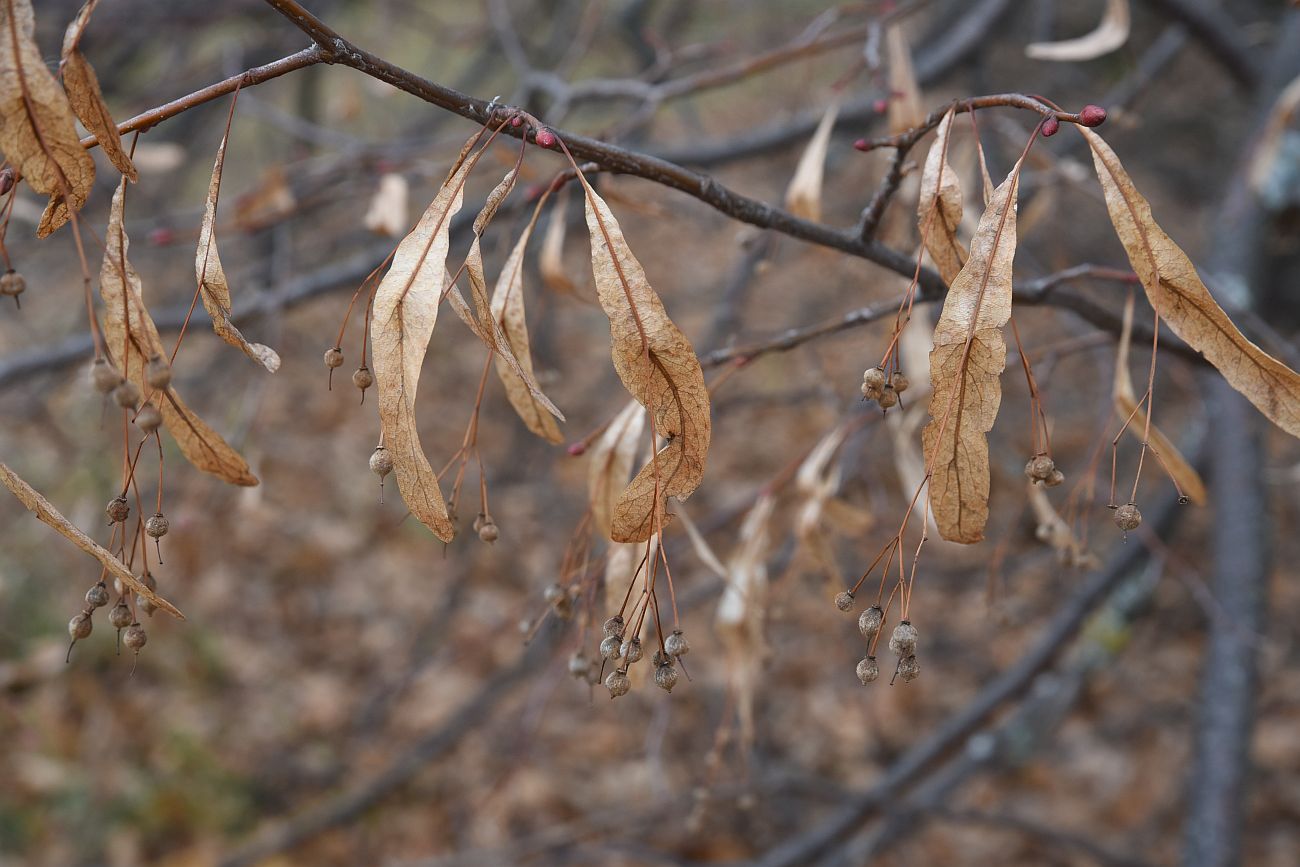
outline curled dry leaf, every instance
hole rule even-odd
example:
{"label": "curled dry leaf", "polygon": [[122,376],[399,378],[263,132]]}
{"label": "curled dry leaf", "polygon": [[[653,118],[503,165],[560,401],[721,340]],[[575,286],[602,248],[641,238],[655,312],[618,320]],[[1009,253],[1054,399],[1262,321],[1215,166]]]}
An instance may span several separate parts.
{"label": "curled dry leaf", "polygon": [[1041,541],[1057,551],[1062,563],[1072,568],[1090,569],[1096,567],[1097,559],[1074,534],[1069,525],[1060,515],[1050,501],[1046,488],[1030,480],[1027,485],[1027,496],[1036,521],[1036,537]]}
{"label": "curled dry leaf", "polygon": [[413,230],[398,244],[391,266],[375,292],[371,328],[372,360],[379,398],[379,412],[385,445],[392,455],[399,490],[412,514],[445,542],[456,535],[435,475],[423,450],[417,430],[414,405],[423,362],[436,321],[439,304],[450,280],[446,268],[451,218],[462,206],[464,181],[474,164],[459,159],[456,167],[443,184]]}
{"label": "curled dry leaf", "polygon": [[61,68],[64,86],[73,111],[87,129],[94,135],[110,161],[117,170],[134,182],[138,179],[136,167],[123,147],[117,126],[104,101],[97,77],[93,68],[80,51],[80,42],[93,10],[100,0],[87,0],[66,30],[62,48]]}
{"label": "curled dry leaf", "polygon": [[588,452],[590,459],[588,471],[588,493],[596,528],[607,537],[611,534],[614,513],[620,496],[627,484],[632,472],[638,443],[643,432],[646,418],[645,409],[634,399],[628,403],[613,420]]}
{"label": "curled dry leaf", "polygon": [[966,261],[967,251],[957,237],[957,231],[962,219],[963,205],[960,182],[948,159],[948,151],[951,129],[955,114],[955,106],[946,113],[936,129],[936,135],[926,159],[921,177],[918,204],[918,225],[926,247],[940,274],[948,284],[954,280]]}
{"label": "curled dry leaf", "polygon": [[1205,505],[1208,501],[1206,488],[1200,476],[1163,432],[1153,424],[1148,427],[1146,414],[1139,406],[1129,370],[1129,355],[1134,304],[1131,295],[1124,314],[1120,339],[1118,343],[1113,391],[1114,407],[1121,424],[1128,422],[1127,431],[1140,442],[1145,438],[1158,456],[1160,463],[1171,476],[1181,492],[1197,505]]}
{"label": "curled dry leaf", "polygon": [[[481,249],[481,233],[515,184],[516,172],[511,170],[492,192],[475,220],[475,235],[467,256],[465,270],[468,276],[474,306],[471,311],[457,287],[452,286],[449,296],[451,305],[458,316],[493,352],[498,363],[504,365],[526,391],[531,404],[564,421],[564,416],[538,386],[529,359],[527,366],[516,357],[510,341],[493,309],[487,293],[486,277]],[[472,167],[476,160],[472,159],[467,164]],[[527,349],[526,332],[523,344]],[[557,430],[555,441],[560,439]]]}
{"label": "curled dry leaf", "polygon": [[742,524],[736,549],[727,564],[728,582],[718,606],[715,618],[718,633],[729,657],[728,673],[736,701],[742,747],[752,744],[754,735],[754,701],[767,654],[765,635],[768,587],[767,559],[769,547],[769,524],[776,500],[770,493],[761,495],[746,515]]}
{"label": "curled dry leaf", "polygon": [[822,526],[823,520],[828,504],[839,489],[842,476],[838,466],[831,467],[831,460],[848,435],[849,427],[842,423],[827,433],[811,450],[796,472],[795,487],[804,498],[798,508],[796,523],[796,535],[802,547],[812,558],[833,585],[839,583],[839,573],[830,541]]}
{"label": "curled dry leaf", "polygon": [[888,108],[888,122],[890,134],[895,134],[919,126],[925,118],[925,112],[922,104],[919,85],[914,71],[910,48],[899,24],[891,24],[885,30],[886,55],[888,66],[888,84],[891,90]]}
{"label": "curled dry leaf", "polygon": [[69,216],[64,200],[65,192],[71,196],[73,206],[79,210],[85,202],[94,181],[94,162],[80,142],[68,98],[45,66],[41,53],[34,40],[35,20],[30,0],[3,0],[0,4],[0,150],[33,190],[52,197],[38,225],[38,237],[45,237],[66,223]]}
{"label": "curled dry leaf", "polygon": [[967,544],[981,541],[987,520],[990,478],[987,433],[992,428],[1001,400],[1000,376],[1005,366],[1006,346],[1002,330],[1010,318],[1012,299],[1012,269],[1016,245],[1016,203],[1020,163],[996,189],[972,239],[968,261],[950,287],[935,333],[929,366],[933,390],[928,408],[932,419],[923,432],[923,444],[930,481],[930,498],[936,523],[943,539]]}
{"label": "curled dry leaf", "polygon": [[669,440],[640,471],[620,497],[613,518],[611,537],[616,541],[643,541],[667,523],[666,498],[686,499],[701,482],[711,435],[710,400],[699,361],[688,339],[668,317],[662,303],[630,249],[613,214],[584,177],[578,175],[586,195],[586,214],[591,243],[592,266],[599,300],[611,324],[613,366],[628,391],[653,414],[653,433]]}
{"label": "curled dry leaf", "polygon": [[800,217],[820,222],[824,168],[832,130],[840,107],[840,101],[837,97],[829,105],[801,157],[785,194],[785,203],[788,210]]}
{"label": "curled dry leaf", "polygon": [[1066,62],[1091,60],[1121,48],[1129,38],[1130,26],[1130,12],[1128,0],[1108,0],[1103,17],[1094,30],[1078,38],[1061,41],[1029,44],[1026,48],[1026,55],[1031,59]]}
{"label": "curled dry leaf", "polygon": [[231,321],[232,299],[228,282],[219,256],[215,234],[216,214],[229,130],[223,136],[216,155],[201,225],[195,259],[196,277],[203,306],[211,318],[214,332],[226,343],[239,349],[270,372],[277,372],[282,362],[276,351],[265,345],[248,341]]}
{"label": "curled dry leaf", "polygon": [[1230,384],[1280,428],[1300,438],[1300,375],[1245,337],[1210,294],[1187,256],[1154,221],[1148,201],[1139,193],[1110,146],[1092,130],[1076,127],[1086,138],[1092,150],[1097,175],[1103,189],[1110,218],[1153,307],[1176,334],[1213,364]]}
{"label": "curled dry leaf", "polygon": [[[562,441],[562,435],[553,415],[533,394],[528,382],[534,380],[523,293],[523,270],[525,252],[537,219],[535,212],[503,266],[495,286],[491,300],[491,315],[502,331],[509,350],[509,356],[497,354],[495,358],[495,370],[505,389],[510,404],[531,432],[550,442],[555,443]],[[507,358],[514,358],[525,377],[515,372]]]}
{"label": "curled dry leaf", "polygon": [[113,197],[105,240],[105,253],[100,276],[100,293],[104,302],[103,327],[105,346],[112,361],[128,380],[136,384],[146,396],[153,394],[164,424],[187,460],[197,468],[235,485],[254,486],[259,482],[240,455],[181,401],[173,387],[157,392],[147,385],[144,372],[149,359],[155,356],[169,357],[142,298],[140,277],[127,258],[130,243],[124,228],[124,199],[127,180],[123,176]]}
{"label": "curled dry leaf", "polygon": [[396,173],[386,173],[380,177],[378,185],[364,217],[364,228],[381,235],[395,237],[406,228],[408,215],[409,184],[403,175]]}
{"label": "curled dry leaf", "polygon": [[35,513],[38,519],[50,526],[81,549],[96,559],[116,578],[159,608],[179,619],[184,620],[184,615],[174,606],[145,585],[116,557],[106,549],[100,546],[73,524],[40,494],[2,462],[0,462],[0,479],[27,509]]}

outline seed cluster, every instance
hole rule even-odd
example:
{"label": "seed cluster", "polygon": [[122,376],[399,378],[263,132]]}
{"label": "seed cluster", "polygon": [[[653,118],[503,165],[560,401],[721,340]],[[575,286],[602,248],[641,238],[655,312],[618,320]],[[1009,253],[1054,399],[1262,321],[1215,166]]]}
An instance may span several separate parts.
{"label": "seed cluster", "polygon": [[876,401],[884,411],[899,404],[901,394],[910,387],[910,380],[899,370],[887,375],[882,367],[873,367],[864,370],[861,392],[864,399]]}
{"label": "seed cluster", "polygon": [[[865,609],[858,617],[858,627],[866,645],[866,652],[856,665],[856,676],[864,686],[879,679],[880,670],[875,652],[886,618],[884,609],[877,603]],[[898,656],[895,677],[901,677],[905,683],[913,680],[920,674],[916,656],[918,632],[909,620],[901,620],[889,637],[889,649]],[[840,610],[847,611],[852,608],[854,597],[850,591],[844,591],[837,595],[835,603]]]}
{"label": "seed cluster", "polygon": [[1057,467],[1053,459],[1048,454],[1038,454],[1030,458],[1025,467],[1025,474],[1031,481],[1040,483],[1048,487],[1055,487],[1065,482],[1065,476]]}
{"label": "seed cluster", "polygon": [[[604,684],[609,691],[611,699],[620,697],[630,692],[631,684],[628,669],[645,658],[645,649],[640,636],[628,636],[625,619],[619,614],[607,619],[602,626],[603,637],[598,648],[599,658],[607,663],[614,663],[617,667],[605,677]],[[670,693],[679,681],[678,665],[681,657],[689,653],[690,645],[682,631],[677,629],[663,639],[662,648],[656,649],[651,659],[655,685]],[[591,682],[595,665],[587,661],[587,657],[579,651],[569,659],[569,672],[575,678]]]}

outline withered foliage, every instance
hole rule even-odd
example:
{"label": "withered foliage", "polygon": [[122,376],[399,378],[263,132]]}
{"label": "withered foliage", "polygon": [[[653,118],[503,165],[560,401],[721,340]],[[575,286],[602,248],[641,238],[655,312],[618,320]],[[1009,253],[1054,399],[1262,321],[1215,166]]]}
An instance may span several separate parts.
{"label": "withered foliage", "polygon": [[944,280],[951,284],[956,278],[966,261],[967,251],[957,236],[963,213],[963,201],[960,180],[949,161],[948,152],[951,130],[955,115],[955,106],[946,113],[936,129],[935,138],[928,153],[921,176],[918,206],[918,224],[927,250]]}
{"label": "withered foliage", "polygon": [[114,167],[133,182],[138,179],[137,170],[123,146],[117,125],[105,103],[95,71],[80,49],[80,44],[91,15],[100,0],[87,0],[66,30],[61,53],[61,71],[64,87],[72,109],[77,117],[95,137]]}

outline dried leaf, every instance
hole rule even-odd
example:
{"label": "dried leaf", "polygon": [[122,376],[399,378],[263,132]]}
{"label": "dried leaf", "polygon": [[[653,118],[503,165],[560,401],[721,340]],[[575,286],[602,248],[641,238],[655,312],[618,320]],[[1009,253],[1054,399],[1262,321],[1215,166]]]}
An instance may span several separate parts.
{"label": "dried leaf", "polygon": [[568,275],[564,268],[562,255],[567,233],[567,216],[568,188],[566,187],[556,196],[556,200],[552,206],[546,231],[544,235],[538,261],[538,266],[544,285],[561,294],[577,297],[581,294],[577,285]]}
{"label": "dried leaf", "polygon": [[397,173],[388,173],[381,176],[364,218],[365,228],[378,234],[393,237],[403,231],[407,225],[409,185],[405,177]]}
{"label": "dried leaf", "polygon": [[492,192],[475,220],[475,235],[466,259],[465,271],[468,275],[474,307],[471,312],[458,288],[453,287],[449,297],[456,313],[494,353],[497,361],[505,365],[527,392],[532,403],[561,420],[565,417],[539,387],[533,374],[530,359],[526,367],[517,358],[488,297],[485,272],[481,250],[481,233],[514,184],[516,173],[512,170]]}
{"label": "dried leaf", "polygon": [[1108,54],[1123,46],[1128,39],[1130,30],[1130,13],[1128,0],[1108,0],[1103,17],[1095,29],[1082,37],[1061,41],[1029,44],[1024,51],[1029,58],[1050,61],[1086,61]]}
{"label": "dried leaf", "polygon": [[211,318],[214,332],[226,343],[239,349],[270,372],[277,372],[282,360],[273,349],[265,345],[248,341],[231,321],[232,299],[228,281],[219,257],[215,234],[216,214],[228,136],[228,130],[220,142],[211,177],[195,258],[196,276],[203,306]]}
{"label": "dried leaf", "polygon": [[600,303],[610,321],[613,365],[628,391],[654,415],[653,433],[669,441],[642,469],[621,496],[615,510],[611,537],[616,541],[643,541],[667,523],[666,497],[687,498],[701,482],[711,435],[710,402],[700,363],[689,341],[668,317],[662,303],[630,249],[612,212],[580,174],[586,197],[586,214],[591,243],[592,265]]}
{"label": "dried leaf", "polygon": [[[502,268],[494,289],[491,301],[491,314],[503,332],[511,354],[528,377],[533,377],[533,372],[523,293],[523,273],[524,255],[537,218],[535,213],[518,240]],[[558,443],[563,439],[554,417],[534,396],[525,379],[515,372],[505,356],[498,354],[495,359],[495,370],[505,389],[509,402],[530,431],[549,442]]]}
{"label": "dried leaf", "polygon": [[412,231],[399,243],[390,268],[375,292],[371,329],[373,363],[379,398],[379,412],[385,445],[392,455],[399,490],[412,514],[445,542],[456,535],[435,475],[422,448],[417,430],[414,406],[420,374],[442,296],[450,281],[445,264],[449,250],[451,217],[462,207],[464,181],[474,164],[462,162],[445,182]]}
{"label": "dried leaf", "polygon": [[34,40],[35,20],[30,0],[5,0],[0,6],[0,150],[35,192],[52,196],[38,226],[38,237],[45,237],[67,222],[69,216],[64,200],[64,181],[78,211],[85,202],[94,181],[94,161],[80,143],[68,98],[45,66],[41,53]]}
{"label": "dried leaf", "polygon": [[1094,131],[1078,126],[1092,149],[1096,171],[1102,186],[1111,220],[1153,307],[1176,334],[1213,364],[1230,384],[1279,427],[1294,436],[1300,437],[1300,375],[1247,339],[1230,320],[1202,282],[1189,258],[1154,221],[1148,201],[1138,192],[1112,149]]}
{"label": "dried leaf", "polygon": [[946,113],[936,129],[936,135],[926,159],[921,177],[918,205],[918,225],[927,250],[944,281],[951,284],[965,263],[968,252],[957,237],[957,231],[962,219],[963,206],[960,182],[948,159],[950,133],[955,114],[955,106]]}
{"label": "dried leaf", "polygon": [[919,126],[926,116],[921,99],[920,90],[913,66],[910,48],[900,26],[892,23],[885,30],[886,55],[888,66],[888,84],[891,90],[888,108],[888,122],[890,134],[895,134]]}
{"label": "dried leaf", "polygon": [[1153,424],[1148,427],[1146,412],[1139,408],[1128,365],[1133,311],[1132,297],[1125,310],[1122,329],[1117,351],[1113,393],[1115,409],[1121,423],[1128,423],[1126,430],[1140,442],[1145,439],[1158,456],[1160,463],[1167,471],[1183,494],[1196,505],[1205,505],[1208,501],[1206,488],[1200,476],[1163,432]]}
{"label": "dried leaf", "polygon": [[134,183],[138,178],[136,168],[123,147],[117,125],[106,105],[94,69],[81,52],[79,45],[90,17],[99,0],[87,0],[67,28],[63,42],[61,67],[64,86],[73,111],[87,129],[94,134],[105,154],[114,166]]}
{"label": "dried leaf", "polygon": [[113,554],[95,542],[67,519],[39,493],[18,476],[4,463],[0,461],[0,479],[27,509],[35,513],[38,519],[50,526],[82,550],[98,560],[114,577],[159,608],[179,619],[184,620],[184,615],[174,606],[145,585]]}
{"label": "dried leaf", "polygon": [[1036,520],[1036,537],[1050,547],[1057,551],[1062,563],[1072,568],[1087,569],[1096,568],[1097,559],[1074,534],[1070,527],[1053,506],[1043,485],[1030,481],[1028,485],[1028,499]]}
{"label": "dried leaf", "polygon": [[812,221],[820,221],[823,183],[824,167],[832,130],[840,107],[840,101],[837,97],[829,105],[800,159],[786,192],[785,203],[787,209],[796,215]]}
{"label": "dried leaf", "polygon": [[610,536],[618,498],[627,485],[632,472],[638,443],[643,432],[646,418],[645,411],[637,401],[633,400],[616,416],[589,451],[588,490],[595,526],[606,537]]}
{"label": "dried leaf", "polygon": [[933,391],[929,406],[931,421],[923,431],[923,443],[930,480],[930,497],[936,523],[943,539],[967,544],[981,541],[988,516],[989,461],[986,435],[994,423],[1001,399],[1000,376],[1005,366],[1006,348],[1002,330],[1011,315],[1013,262],[1016,246],[1016,200],[1020,163],[996,190],[973,236],[968,262],[951,285],[936,329],[929,364]]}
{"label": "dried leaf", "polygon": [[259,483],[241,456],[181,401],[174,388],[170,387],[160,394],[146,385],[145,366],[154,355],[169,357],[143,300],[140,277],[128,260],[129,241],[124,228],[124,202],[127,180],[123,176],[113,197],[109,222],[105,235],[105,256],[101,267],[100,292],[104,302],[103,329],[106,348],[111,359],[118,369],[146,395],[153,394],[165,426],[188,461],[201,470],[236,485],[254,486]]}
{"label": "dried leaf", "polygon": [[277,163],[266,168],[251,191],[238,197],[234,204],[236,226],[243,231],[252,233],[273,226],[293,214],[297,207],[297,201],[290,186],[288,176],[283,165]]}

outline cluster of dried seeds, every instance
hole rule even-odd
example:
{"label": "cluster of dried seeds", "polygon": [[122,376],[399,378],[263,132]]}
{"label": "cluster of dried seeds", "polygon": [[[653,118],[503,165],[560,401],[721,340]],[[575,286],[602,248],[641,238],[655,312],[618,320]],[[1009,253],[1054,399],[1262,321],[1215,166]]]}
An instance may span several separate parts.
{"label": "cluster of dried seeds", "polygon": [[1065,482],[1065,477],[1061,470],[1056,466],[1054,461],[1048,454],[1039,454],[1030,458],[1025,467],[1025,474],[1031,481],[1043,484],[1047,487],[1055,487]]}
{"label": "cluster of dried seeds", "polygon": [[[859,615],[858,627],[866,645],[866,651],[863,658],[856,664],[856,675],[863,685],[870,684],[879,678],[880,670],[875,654],[875,648],[885,622],[885,611],[877,604],[867,608]],[[919,666],[916,659],[917,631],[909,620],[902,620],[895,628],[889,640],[889,649],[899,657],[894,677],[900,677],[907,683],[919,676]],[[850,611],[853,605],[854,595],[848,590],[838,593],[834,601],[840,611]]]}
{"label": "cluster of dried seeds", "polygon": [[901,394],[910,387],[910,381],[900,370],[886,376],[885,370],[879,367],[865,369],[861,389],[864,399],[876,401],[882,409],[887,410],[898,405]]}
{"label": "cluster of dried seeds", "polygon": [[[636,636],[628,637],[625,621],[621,615],[615,615],[604,622],[602,627],[603,637],[599,647],[599,656],[605,662],[622,663],[605,677],[604,683],[612,698],[620,697],[630,692],[631,682],[627,672],[630,666],[641,661],[645,655],[642,640]],[[655,651],[651,660],[655,685],[670,693],[680,679],[676,662],[690,651],[689,643],[680,629],[676,629],[664,639],[663,648]],[[580,651],[570,658],[569,672],[576,678],[590,681],[594,667]]]}

